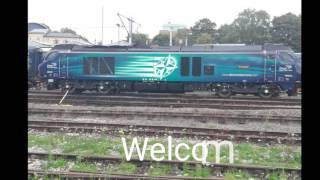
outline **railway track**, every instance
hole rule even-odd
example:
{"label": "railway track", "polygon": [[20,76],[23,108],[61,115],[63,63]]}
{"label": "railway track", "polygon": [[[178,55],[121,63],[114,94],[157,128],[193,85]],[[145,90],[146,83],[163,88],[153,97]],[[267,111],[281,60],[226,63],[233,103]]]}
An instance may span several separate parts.
{"label": "railway track", "polygon": [[[109,96],[93,95],[91,94],[87,95],[81,94],[83,95],[69,95],[65,98],[64,103],[69,104],[77,105],[79,104],[107,106],[140,106],[163,107],[185,107],[204,108],[227,109],[301,109],[301,102],[299,101],[260,100],[254,99],[256,100],[230,99],[221,99],[217,98],[213,99],[209,98],[196,98],[191,96],[181,97],[180,98],[174,97],[156,97],[128,96]],[[63,95],[64,94],[58,93],[49,93],[29,93],[28,97],[28,101],[36,103],[50,103],[55,104],[59,102]]]}
{"label": "railway track", "polygon": [[[77,172],[51,171],[30,170],[28,170],[28,173],[29,177],[43,177],[45,176],[51,178],[75,179],[116,179],[120,180],[135,179],[141,179],[139,180],[146,179],[153,179],[162,180],[175,179],[180,180],[178,179],[185,180],[193,180],[196,178],[192,177],[188,177],[184,176],[185,177],[177,176],[153,176],[151,177],[146,175],[140,174],[125,174],[109,173],[107,174],[103,172],[97,172],[93,173],[87,172]],[[225,179],[223,177],[219,177],[201,178],[197,177],[197,179],[202,180],[221,180]]]}
{"label": "railway track", "polygon": [[79,122],[62,120],[32,120],[28,119],[28,128],[37,130],[53,132],[71,132],[100,133],[119,136],[127,135],[150,136],[168,136],[170,135],[174,137],[188,137],[200,139],[213,140],[219,139],[226,140],[238,141],[243,142],[266,143],[296,144],[301,144],[301,133],[270,132],[253,131],[235,130],[230,130],[207,128],[178,127],[174,126],[167,126],[145,125],[135,125],[115,124],[105,123]]}
{"label": "railway track", "polygon": [[[167,93],[145,93],[127,92],[123,92],[119,94],[115,95],[104,95],[99,93],[93,92],[83,92],[85,93],[78,94],[74,94],[72,95],[83,96],[99,96],[106,97],[104,96],[113,97],[127,97],[125,96],[133,97],[142,97],[163,98],[173,98],[194,99],[204,99],[215,100],[226,101],[230,100],[249,101],[257,101],[268,102],[273,101],[280,102],[278,101],[284,102],[301,103],[301,98],[299,97],[279,97],[271,99],[261,99],[260,97],[256,96],[243,96],[245,95],[232,96],[228,98],[223,98],[216,96],[213,95],[209,93],[199,94],[189,94]],[[63,95],[62,91],[56,90],[29,90],[28,93],[31,94],[49,94]]]}
{"label": "railway track", "polygon": [[[290,176],[301,177],[301,169],[297,168],[275,167],[264,166],[254,165],[232,164],[222,164],[224,163],[215,164],[217,163],[203,164],[197,161],[189,161],[165,160],[157,162],[150,160],[146,160],[141,161],[138,159],[132,159],[128,162],[138,165],[140,167],[150,167],[151,164],[154,163],[165,165],[170,165],[182,169],[185,164],[191,167],[197,167],[201,166],[204,167],[209,167],[211,170],[213,175],[218,176],[229,170],[244,171],[256,176],[263,177],[267,174],[271,172],[284,172],[290,175]],[[124,161],[123,157],[95,156],[79,156],[74,154],[70,154],[50,153],[51,158],[62,158],[68,160],[75,161],[75,160],[79,161],[88,162],[97,162],[105,164],[111,164],[120,163]],[[48,159],[49,155],[48,153],[28,152],[28,158],[35,159]]]}
{"label": "railway track", "polygon": [[47,117],[51,116],[63,118],[92,117],[96,118],[99,117],[104,118],[108,117],[113,118],[119,118],[131,120],[136,118],[149,120],[154,119],[163,119],[167,120],[180,119],[189,119],[200,122],[204,123],[210,121],[212,121],[223,124],[228,123],[233,123],[244,124],[252,122],[258,122],[260,123],[267,122],[285,124],[301,124],[301,117],[293,116],[268,116],[248,115],[226,114],[221,113],[217,114],[207,113],[201,113],[179,112],[159,112],[137,111],[118,111],[88,110],[84,110],[74,109],[70,110],[64,109],[42,108],[28,108],[28,115],[31,116],[35,115],[39,116]]}

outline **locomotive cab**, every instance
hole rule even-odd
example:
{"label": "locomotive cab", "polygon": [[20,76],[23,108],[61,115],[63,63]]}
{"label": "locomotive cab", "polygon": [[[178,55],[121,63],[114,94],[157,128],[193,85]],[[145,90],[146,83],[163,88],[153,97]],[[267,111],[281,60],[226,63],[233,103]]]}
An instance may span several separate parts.
{"label": "locomotive cab", "polygon": [[295,53],[294,55],[296,71],[297,76],[296,81],[296,86],[298,90],[296,91],[301,92],[301,54],[299,53]]}
{"label": "locomotive cab", "polygon": [[59,77],[58,76],[59,68],[57,62],[58,59],[60,55],[58,52],[54,51],[48,53],[43,62],[38,66],[39,76],[42,79],[47,81],[47,89],[51,89],[50,90],[59,88],[57,83],[55,82],[55,78]]}
{"label": "locomotive cab", "polygon": [[297,95],[298,82],[300,81],[301,75],[301,62],[297,61],[296,57],[292,51],[279,51],[277,54],[277,59],[279,60],[278,75],[278,79],[276,79],[280,82],[284,82],[283,84],[288,87],[284,88],[289,90],[287,92],[289,96]]}

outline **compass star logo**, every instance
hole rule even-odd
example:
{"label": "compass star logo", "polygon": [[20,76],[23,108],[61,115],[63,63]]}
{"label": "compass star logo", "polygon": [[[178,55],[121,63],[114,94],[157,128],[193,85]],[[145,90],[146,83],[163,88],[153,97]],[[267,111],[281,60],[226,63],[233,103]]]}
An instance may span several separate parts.
{"label": "compass star logo", "polygon": [[170,75],[177,67],[175,58],[170,55],[169,56],[162,58],[159,62],[154,65],[154,72],[156,76],[160,78],[160,80]]}

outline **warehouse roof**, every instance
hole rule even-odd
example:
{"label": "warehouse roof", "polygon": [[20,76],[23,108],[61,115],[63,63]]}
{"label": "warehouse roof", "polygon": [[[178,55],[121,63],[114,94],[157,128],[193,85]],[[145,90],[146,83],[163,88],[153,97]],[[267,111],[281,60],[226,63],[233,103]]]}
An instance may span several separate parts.
{"label": "warehouse roof", "polygon": [[49,48],[53,46],[46,44],[45,44],[30,40],[28,40],[28,49],[43,48]]}
{"label": "warehouse roof", "polygon": [[28,32],[29,33],[40,34],[44,34],[48,32],[50,30],[46,29],[34,29]]}
{"label": "warehouse roof", "polygon": [[129,42],[125,41],[117,41],[119,42],[114,42],[107,45],[105,46],[130,46]]}
{"label": "warehouse roof", "polygon": [[69,33],[55,32],[49,32],[44,36],[49,37],[58,37],[73,38],[80,38],[81,36],[75,34]]}
{"label": "warehouse roof", "polygon": [[28,23],[28,32],[29,32],[35,29],[43,29],[50,30],[49,26],[45,25],[46,24],[36,23]]}

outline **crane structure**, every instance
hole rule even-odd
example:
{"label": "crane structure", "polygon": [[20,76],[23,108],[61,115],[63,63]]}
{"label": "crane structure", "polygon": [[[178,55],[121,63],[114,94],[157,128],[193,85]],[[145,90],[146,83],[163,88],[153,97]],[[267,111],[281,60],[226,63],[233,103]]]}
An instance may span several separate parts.
{"label": "crane structure", "polygon": [[103,33],[104,29],[103,30],[104,22],[104,7],[102,7],[102,28],[101,41],[101,45],[103,45],[103,39],[104,41],[103,37]]}
{"label": "crane structure", "polygon": [[[133,27],[133,23],[135,23],[140,26],[142,25],[138,23],[131,18],[125,16],[120,14],[121,13],[117,13],[118,18],[119,17],[122,24],[126,31],[127,31],[129,39],[129,44],[132,45],[132,41]],[[129,31],[127,28],[124,23],[122,18],[124,18],[128,20],[129,22]]]}

